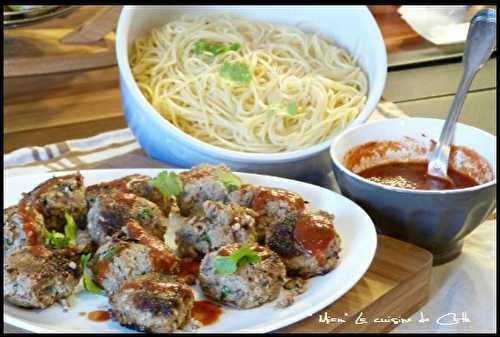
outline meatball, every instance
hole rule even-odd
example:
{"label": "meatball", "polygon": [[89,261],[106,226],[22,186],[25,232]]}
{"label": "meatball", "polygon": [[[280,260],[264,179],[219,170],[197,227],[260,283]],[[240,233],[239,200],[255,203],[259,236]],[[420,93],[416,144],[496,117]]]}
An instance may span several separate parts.
{"label": "meatball", "polygon": [[81,228],[85,228],[86,224],[87,206],[85,195],[85,187],[83,181],[83,177],[78,173],[64,176],[54,177],[37,186],[35,189],[28,194],[33,201],[37,209],[43,215],[46,228],[50,230],[53,229],[62,233],[66,224],[65,213],[69,213],[74,219],[76,224]]}
{"label": "meatball", "polygon": [[214,252],[207,254],[201,262],[199,278],[200,285],[205,295],[219,302],[239,308],[252,308],[274,300],[278,297],[281,289],[285,281],[286,274],[286,270],[285,266],[277,254],[266,248],[257,244],[245,245],[253,250],[260,256],[261,260],[253,265],[249,263],[237,266],[236,272],[225,275],[221,275],[216,272],[215,265],[215,260],[221,256],[231,255],[235,251],[245,246],[241,244],[234,244],[225,246]]}
{"label": "meatball", "polygon": [[183,185],[183,191],[177,198],[177,203],[179,207],[180,211],[183,216],[188,216],[203,208],[203,204],[206,200],[219,201],[226,201],[231,189],[224,184],[224,180],[220,178],[220,174],[228,175],[228,174],[232,175],[231,171],[223,165],[216,166],[212,166],[205,164],[197,166],[188,171],[182,172],[179,175]]}
{"label": "meatball", "polygon": [[177,245],[177,252],[179,256],[184,257],[201,258],[207,253],[229,244],[234,243],[252,243],[256,241],[255,224],[253,216],[257,215],[252,210],[244,208],[236,204],[223,204],[222,202],[210,201],[203,202],[203,208],[199,215],[192,216],[175,234],[175,241]]}
{"label": "meatball", "polygon": [[4,235],[4,257],[10,255],[16,251],[26,246],[31,245],[31,246],[38,245],[43,243],[42,231],[44,227],[44,222],[43,217],[33,206],[29,198],[23,198],[19,204],[8,208],[4,210],[4,227],[3,231]]}
{"label": "meatball", "polygon": [[113,320],[117,321],[122,325],[142,331],[154,333],[164,333],[173,332],[185,326],[191,320],[191,313],[194,303],[194,296],[192,290],[187,286],[170,277],[161,274],[151,273],[135,278],[127,280],[120,289],[110,296],[109,300]]}
{"label": "meatball", "polygon": [[151,177],[138,174],[134,174],[107,182],[105,182],[87,187],[86,192],[86,196],[90,208],[98,194],[108,194],[118,192],[131,193],[155,203],[163,212],[166,217],[170,212],[172,204],[172,198],[164,197],[158,189],[150,184]]}
{"label": "meatball", "polygon": [[90,264],[91,271],[96,282],[109,294],[113,293],[116,290],[129,278],[136,277],[150,272],[173,273],[176,267],[176,260],[173,254],[167,248],[157,249],[137,242],[121,240],[118,241],[110,240],[100,246]]}
{"label": "meatball", "polygon": [[239,190],[231,193],[229,197],[231,201],[252,209],[258,214],[256,218],[256,224],[257,238],[259,242],[263,242],[265,237],[265,230],[271,223],[282,222],[292,213],[300,213],[304,211],[304,201],[301,196],[296,193],[280,189],[251,185],[243,185]]}
{"label": "meatball", "polygon": [[98,245],[102,244],[109,239],[112,235],[120,230],[127,222],[130,219],[137,221],[143,228],[151,234],[162,240],[167,228],[167,221],[162,212],[157,205],[145,199],[132,194],[118,192],[113,194],[102,194],[97,196],[95,201],[89,211],[88,216],[88,226],[91,237]]}
{"label": "meatball", "polygon": [[82,273],[80,265],[70,259],[60,251],[52,251],[42,246],[26,246],[6,258],[4,266],[4,296],[6,300],[19,306],[30,308],[45,308],[62,299],[69,297],[73,292],[78,283]]}
{"label": "meatball", "polygon": [[289,275],[305,277],[311,277],[324,274],[332,270],[335,266],[339,258],[341,240],[334,228],[332,215],[322,211],[317,212],[305,211],[300,214],[292,214],[284,221],[271,224],[266,231],[266,243],[274,252],[278,253],[285,264]]}

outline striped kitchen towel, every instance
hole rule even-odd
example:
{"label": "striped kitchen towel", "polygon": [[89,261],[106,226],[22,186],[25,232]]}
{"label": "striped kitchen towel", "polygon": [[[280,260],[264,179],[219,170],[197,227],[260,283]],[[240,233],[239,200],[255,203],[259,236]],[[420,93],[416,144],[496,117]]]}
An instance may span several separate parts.
{"label": "striped kitchen towel", "polygon": [[[130,129],[126,128],[99,134],[89,138],[70,140],[59,143],[42,146],[25,147],[4,155],[4,175],[9,176],[66,170],[87,169],[99,166],[108,161],[115,160],[121,156],[135,156],[134,164],[129,160],[123,160],[123,168],[127,168],[131,165],[140,163],[140,158],[148,157],[141,149]],[[392,102],[382,101],[378,105],[375,111],[368,121],[373,121],[385,118],[405,117],[404,113]],[[162,167],[169,166],[162,163]]]}

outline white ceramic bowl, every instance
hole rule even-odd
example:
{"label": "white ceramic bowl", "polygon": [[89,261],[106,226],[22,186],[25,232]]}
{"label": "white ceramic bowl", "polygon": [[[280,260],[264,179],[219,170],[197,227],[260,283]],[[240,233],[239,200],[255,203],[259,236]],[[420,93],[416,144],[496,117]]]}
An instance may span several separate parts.
{"label": "white ceramic bowl", "polygon": [[[380,232],[421,246],[431,251],[434,255],[434,264],[440,264],[448,261],[459,255],[462,249],[464,238],[487,218],[496,207],[496,177],[479,185],[467,188],[448,190],[411,190],[383,185],[364,178],[350,171],[344,164],[344,157],[351,148],[373,141],[395,141],[405,143],[405,137],[409,137],[428,148],[431,139],[438,140],[445,120],[426,118],[403,118],[401,119],[389,119],[363,125],[342,132],[331,145],[331,153],[335,177],[342,194],[359,204],[371,217]],[[494,175],[496,173],[496,137],[486,132],[468,125],[458,123],[455,131],[454,144],[472,149],[487,161]],[[412,156],[411,160],[418,159]],[[472,163],[466,159],[467,163]]]}
{"label": "white ceramic bowl", "polygon": [[185,14],[206,15],[218,12],[228,12],[252,19],[264,20],[278,24],[291,25],[299,25],[306,32],[317,32],[336,41],[338,45],[346,49],[352,54],[358,55],[358,62],[368,76],[369,92],[365,107],[356,119],[351,122],[350,126],[358,125],[366,121],[374,110],[381,96],[385,82],[387,70],[387,57],[382,35],[373,17],[366,6],[129,6],[125,6],[119,18],[116,39],[116,49],[120,78],[121,97],[127,123],[147,154],[156,159],[181,167],[190,167],[199,163],[225,164],[236,170],[281,176],[315,182],[332,170],[328,150],[333,138],[309,148],[288,152],[268,154],[247,153],[228,150],[205,143],[187,134],[174,126],[161,116],[143,96],[134,80],[129,66],[128,53],[135,39],[140,35],[149,32],[152,28],[160,26]]}

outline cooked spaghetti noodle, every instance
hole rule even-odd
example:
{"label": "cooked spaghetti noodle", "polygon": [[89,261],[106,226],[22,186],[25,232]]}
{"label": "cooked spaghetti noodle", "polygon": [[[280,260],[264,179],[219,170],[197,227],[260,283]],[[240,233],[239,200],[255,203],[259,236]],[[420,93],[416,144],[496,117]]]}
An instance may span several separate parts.
{"label": "cooked spaghetti noodle", "polygon": [[160,114],[178,128],[202,141],[228,149],[247,152],[272,153],[301,149],[323,142],[342,129],[360,113],[364,105],[368,88],[366,76],[347,51],[316,35],[306,33],[297,28],[249,20],[225,14],[206,17],[185,17],[167,24],[134,41],[130,56],[131,69],[138,86],[146,98]]}

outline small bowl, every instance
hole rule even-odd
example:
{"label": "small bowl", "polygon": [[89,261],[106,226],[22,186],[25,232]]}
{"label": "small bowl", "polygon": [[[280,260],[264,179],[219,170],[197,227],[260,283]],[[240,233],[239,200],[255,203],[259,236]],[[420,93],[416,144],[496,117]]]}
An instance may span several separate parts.
{"label": "small bowl", "polygon": [[250,153],[229,150],[206,143],[197,139],[177,128],[157,112],[141,93],[132,75],[129,62],[128,53],[135,39],[139,36],[149,32],[152,28],[161,26],[186,14],[201,15],[210,15],[219,12],[227,12],[251,19],[268,21],[280,25],[298,25],[308,32],[317,32],[328,38],[333,39],[352,54],[356,53],[358,63],[368,76],[369,90],[365,106],[361,112],[348,126],[363,124],[373,112],[381,96],[385,82],[387,70],[387,57],[382,35],[372,15],[366,6],[124,6],[117,25],[116,44],[117,61],[119,70],[121,99],[126,119],[128,124],[144,151],[153,158],[181,167],[189,167],[202,163],[218,164],[222,162],[235,170],[286,177],[321,184],[325,181],[331,171],[331,166],[328,149],[332,142],[333,137],[319,144],[300,150],[277,153]]}
{"label": "small bowl", "polygon": [[[345,156],[354,147],[373,141],[392,141],[404,142],[409,137],[418,143],[430,145],[431,139],[438,140],[444,120],[425,118],[404,118],[402,119],[389,119],[363,125],[342,132],[333,143],[330,150],[335,178],[341,193],[353,200],[366,210],[381,233],[413,243],[427,249],[433,253],[435,265],[444,263],[453,259],[461,253],[464,238],[486,219],[496,207],[496,137],[482,130],[463,124],[458,123],[455,134],[454,144],[472,149],[488,163],[492,171],[493,179],[476,186],[468,188],[436,191],[432,190],[413,190],[393,187],[373,182],[354,173],[346,167]],[[427,152],[419,156],[426,159]]]}

